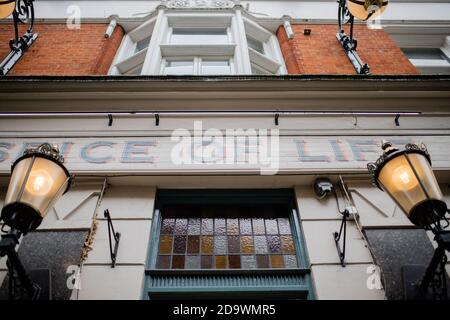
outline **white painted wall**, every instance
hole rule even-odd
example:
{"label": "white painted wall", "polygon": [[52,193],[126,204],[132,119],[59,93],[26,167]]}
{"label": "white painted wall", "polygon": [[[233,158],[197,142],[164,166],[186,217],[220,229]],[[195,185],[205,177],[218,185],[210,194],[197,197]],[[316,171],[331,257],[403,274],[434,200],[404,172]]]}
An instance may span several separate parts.
{"label": "white painted wall", "polygon": [[[112,300],[116,299],[127,300],[136,300],[141,298],[144,278],[144,270],[147,258],[151,224],[154,209],[155,187],[112,186],[106,190],[98,210],[97,229],[94,237],[93,248],[89,253],[87,258],[83,263],[81,271],[81,289],[74,292],[71,298],[80,300],[101,299]],[[108,227],[107,221],[103,216],[104,209],[109,209],[115,231],[121,234],[115,269],[110,267],[111,263],[109,248]]]}
{"label": "white painted wall", "polygon": [[[155,1],[66,1],[42,0],[35,3],[36,10],[38,18],[66,18],[71,14],[66,12],[71,5],[79,6],[81,9],[82,18],[106,18],[113,14],[116,14],[123,18],[130,18],[141,17],[155,9],[160,2]],[[249,11],[257,16],[262,17],[280,18],[284,15],[290,15],[294,18],[299,19],[336,19],[337,13],[337,3],[334,1],[303,1],[243,1],[241,2],[244,7],[250,4]],[[449,20],[448,12],[450,12],[450,3],[439,3],[424,1],[417,3],[391,1],[388,8],[381,19],[392,20]]]}
{"label": "white painted wall", "polygon": [[[312,186],[297,186],[295,190],[298,208],[307,249],[311,265],[312,277],[317,299],[345,299],[357,300],[361,299],[374,300],[384,299],[385,294],[383,289],[368,289],[367,284],[368,274],[366,269],[375,264],[363,239],[354,222],[348,222],[347,227],[346,267],[341,266],[332,233],[339,231],[341,217],[333,195],[320,201],[315,197]],[[340,206],[344,206],[344,200],[340,197]]]}

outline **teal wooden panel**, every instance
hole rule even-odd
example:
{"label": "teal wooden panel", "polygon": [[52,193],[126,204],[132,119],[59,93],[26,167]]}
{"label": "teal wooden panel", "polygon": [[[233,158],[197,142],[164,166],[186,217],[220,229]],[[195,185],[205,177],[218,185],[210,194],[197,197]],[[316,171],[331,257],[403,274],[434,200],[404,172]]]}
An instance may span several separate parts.
{"label": "teal wooden panel", "polygon": [[[158,190],[156,207],[154,216],[146,270],[146,277],[143,298],[171,298],[176,297],[189,298],[189,292],[195,292],[197,297],[224,297],[220,294],[237,293],[242,297],[247,297],[307,299],[314,299],[315,297],[311,283],[310,267],[306,251],[300,222],[297,216],[294,193],[292,189],[260,189],[258,190]],[[222,204],[284,204],[289,209],[299,264],[299,269],[243,270],[155,270],[155,265],[157,250],[159,243],[159,233],[161,221],[160,209],[166,204]]]}

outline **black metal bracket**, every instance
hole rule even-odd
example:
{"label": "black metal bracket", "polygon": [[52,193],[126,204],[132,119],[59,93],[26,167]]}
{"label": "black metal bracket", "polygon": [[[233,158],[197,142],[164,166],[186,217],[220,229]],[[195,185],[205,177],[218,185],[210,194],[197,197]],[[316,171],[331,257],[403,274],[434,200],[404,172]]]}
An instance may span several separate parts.
{"label": "black metal bracket", "polygon": [[[108,209],[107,208],[104,212],[104,216],[107,220],[108,226],[108,230],[109,242],[111,261],[111,268],[115,267],[118,249],[121,235],[119,232],[115,232],[111,217]],[[113,237],[115,243],[113,249],[112,243],[112,239]]]}
{"label": "black metal bracket", "polygon": [[[370,69],[367,63],[364,63],[359,56],[356,50],[357,48],[357,40],[353,39],[353,35],[354,17],[349,11],[346,4],[346,0],[338,0],[339,5],[338,10],[338,20],[339,30],[336,36],[338,40],[358,74],[370,75]],[[343,27],[345,23],[350,25],[350,35],[348,36],[345,32]]]}
{"label": "black metal bracket", "polygon": [[276,113],[275,116],[275,125],[278,126],[279,124],[279,113]]}
{"label": "black metal bracket", "polygon": [[[347,221],[349,217],[349,212],[346,210],[340,213],[342,214],[342,218],[340,227],[339,232],[335,232],[334,231],[333,236],[338,254],[341,264],[342,267],[345,267],[345,263],[346,243],[346,229]],[[342,249],[341,249],[339,241],[340,241],[342,235],[343,237],[343,244]]]}
{"label": "black metal bracket", "polygon": [[404,290],[404,298],[408,300],[414,299],[427,300],[449,300],[448,291],[448,277],[445,269],[447,261],[446,251],[450,251],[450,231],[439,230],[435,232],[435,240],[438,244],[431,261],[427,268],[421,265],[411,265],[403,266],[402,271]]}
{"label": "black metal bracket", "polygon": [[21,299],[37,300],[40,298],[41,288],[40,286],[33,282],[31,280],[16,251],[16,247],[19,243],[19,238],[21,237],[21,233],[16,230],[11,230],[7,235],[2,235],[0,243],[0,257],[7,256],[7,263],[9,282],[9,299],[13,300],[18,298]]}
{"label": "black metal bracket", "polygon": [[158,126],[159,126],[160,121],[160,117],[158,113],[155,113],[155,125]]}
{"label": "black metal bracket", "polygon": [[394,120],[396,126],[400,126],[399,120],[400,116],[400,114],[397,114]]}
{"label": "black metal bracket", "polygon": [[[0,62],[0,76],[8,75],[8,73],[22,56],[27,49],[34,43],[38,36],[38,34],[33,32],[34,20],[34,13],[33,0],[2,0],[0,2],[7,3],[16,2],[16,7],[12,14],[14,26],[14,32],[15,38],[10,41],[11,52]],[[29,27],[23,36],[19,36],[19,24],[29,24]]]}
{"label": "black metal bracket", "polygon": [[108,114],[108,126],[111,127],[113,123],[113,118],[112,114]]}

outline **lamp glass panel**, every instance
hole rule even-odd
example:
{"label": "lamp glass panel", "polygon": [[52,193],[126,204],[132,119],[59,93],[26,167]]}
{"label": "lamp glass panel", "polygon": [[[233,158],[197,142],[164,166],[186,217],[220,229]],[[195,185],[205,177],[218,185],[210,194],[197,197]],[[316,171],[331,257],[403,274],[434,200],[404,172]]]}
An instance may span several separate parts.
{"label": "lamp glass panel", "polygon": [[25,178],[28,169],[32,161],[32,157],[26,158],[22,160],[15,165],[14,170],[11,177],[5,200],[5,206],[11,203],[16,202]]}
{"label": "lamp glass panel", "polygon": [[[381,8],[377,9],[375,8],[378,8],[374,6],[372,10],[378,10],[375,12],[368,18],[371,11],[370,7],[370,5],[368,9],[365,9],[365,6],[361,4],[355,3],[351,1],[347,1],[347,6],[350,12],[354,17],[359,19],[361,20],[365,20],[372,19],[383,13],[387,6],[388,5],[381,6]],[[385,3],[387,4],[388,1],[383,1],[383,5]]]}
{"label": "lamp glass panel", "polygon": [[430,198],[434,200],[443,200],[443,195],[434,174],[431,166],[427,159],[422,154],[413,153],[408,155],[408,156],[418,175],[420,180],[422,183]]}
{"label": "lamp glass panel", "polygon": [[[36,157],[34,163],[32,163],[32,158],[25,158],[16,165],[12,174],[11,180],[6,200],[6,204],[17,201],[28,205],[33,208],[44,218],[53,201],[58,199],[67,188],[68,178],[63,168],[53,161],[40,157]],[[28,177],[24,182],[29,166],[33,164]],[[23,193],[20,197],[20,195],[23,184]]]}
{"label": "lamp glass panel", "polygon": [[[383,187],[391,196],[409,217],[412,209],[418,204],[427,200],[427,196],[422,189],[405,155],[401,155],[390,160],[385,164],[381,170],[378,178]],[[423,184],[431,199],[442,200],[442,195],[430,165],[427,159],[422,154],[410,153],[408,156],[417,173],[420,180]]]}
{"label": "lamp glass panel", "polygon": [[11,2],[13,3],[4,4],[0,4],[0,19],[2,19],[6,18],[11,15],[15,7],[15,2]]}

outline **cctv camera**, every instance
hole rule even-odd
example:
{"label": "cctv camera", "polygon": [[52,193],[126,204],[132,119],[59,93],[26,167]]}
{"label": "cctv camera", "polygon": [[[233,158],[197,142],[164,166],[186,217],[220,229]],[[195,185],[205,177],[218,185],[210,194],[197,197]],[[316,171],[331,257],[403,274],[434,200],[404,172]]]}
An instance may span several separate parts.
{"label": "cctv camera", "polygon": [[322,199],[326,197],[327,195],[333,191],[333,185],[329,179],[327,178],[317,178],[314,183],[314,191],[318,199]]}

